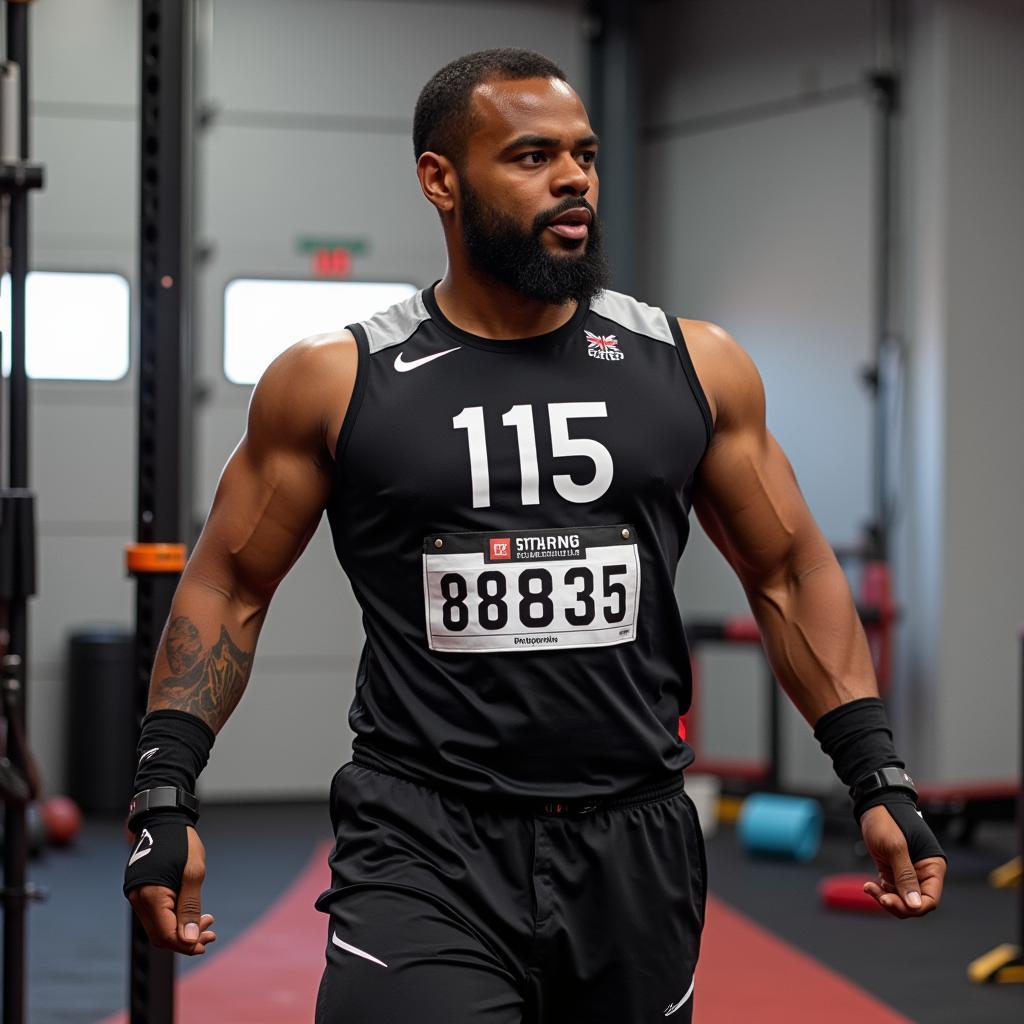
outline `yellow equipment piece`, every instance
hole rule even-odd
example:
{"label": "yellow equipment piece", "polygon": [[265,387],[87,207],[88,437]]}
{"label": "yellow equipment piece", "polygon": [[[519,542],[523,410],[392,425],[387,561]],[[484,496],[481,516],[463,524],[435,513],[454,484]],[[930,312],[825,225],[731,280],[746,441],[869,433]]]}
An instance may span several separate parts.
{"label": "yellow equipment piece", "polygon": [[735,824],[738,820],[742,806],[743,801],[741,797],[728,796],[724,796],[719,799],[718,806],[718,818],[721,823],[728,824]]}
{"label": "yellow equipment piece", "polygon": [[989,876],[989,884],[995,888],[1012,888],[1021,886],[1022,874],[1022,866],[1024,866],[1024,858],[1017,856],[1005,864],[993,870]]}
{"label": "yellow equipment piece", "polygon": [[1024,983],[1024,961],[1020,947],[1012,944],[1003,944],[977,958],[968,965],[967,972],[969,980],[974,983],[1019,984]]}

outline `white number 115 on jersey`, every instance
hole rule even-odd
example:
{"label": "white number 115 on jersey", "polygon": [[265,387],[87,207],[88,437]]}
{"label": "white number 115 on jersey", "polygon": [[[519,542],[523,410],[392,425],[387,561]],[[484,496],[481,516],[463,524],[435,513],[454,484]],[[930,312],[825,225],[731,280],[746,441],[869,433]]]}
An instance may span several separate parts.
{"label": "white number 115 on jersey", "polygon": [[[594,463],[594,476],[587,484],[577,484],[569,474],[555,474],[552,479],[555,490],[565,500],[576,503],[587,503],[600,498],[610,487],[613,476],[613,460],[610,452],[603,444],[591,438],[573,438],[569,436],[568,423],[571,418],[607,418],[606,402],[548,403],[548,417],[553,457],[582,456]],[[491,505],[490,482],[483,406],[465,407],[452,421],[454,429],[466,429],[468,436],[473,508],[485,508]],[[515,405],[502,415],[502,425],[517,429],[521,478],[521,499],[523,505],[539,505],[539,474],[533,405]]]}

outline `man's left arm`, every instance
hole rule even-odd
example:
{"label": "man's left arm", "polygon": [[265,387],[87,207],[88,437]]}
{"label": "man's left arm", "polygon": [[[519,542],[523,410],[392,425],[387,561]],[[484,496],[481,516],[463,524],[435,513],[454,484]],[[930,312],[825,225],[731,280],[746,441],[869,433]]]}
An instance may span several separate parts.
{"label": "man's left arm", "polygon": [[[810,513],[786,456],[766,427],[764,390],[756,367],[740,346],[723,330],[707,323],[683,320],[680,325],[715,419],[712,440],[699,469],[694,490],[694,504],[700,523],[740,578],[758,624],[772,672],[834,760],[837,773],[849,787],[883,765],[899,765],[880,701],[868,644],[843,570]],[[882,790],[869,800],[859,819],[864,839],[878,867],[880,881],[867,883],[865,889],[896,917],[921,916],[938,906],[946,865],[937,842],[918,815],[907,790]]]}

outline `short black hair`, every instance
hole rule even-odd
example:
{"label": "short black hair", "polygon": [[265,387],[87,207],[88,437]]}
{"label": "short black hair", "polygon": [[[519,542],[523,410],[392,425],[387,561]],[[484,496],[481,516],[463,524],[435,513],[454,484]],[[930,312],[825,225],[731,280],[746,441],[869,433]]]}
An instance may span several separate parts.
{"label": "short black hair", "polygon": [[421,91],[415,107],[413,133],[414,153],[417,160],[426,151],[437,152],[458,164],[464,155],[467,139],[475,127],[470,106],[471,94],[479,84],[489,81],[514,81],[532,78],[554,78],[566,81],[566,76],[560,67],[539,53],[523,49],[501,48],[470,53],[445,65],[428,81]]}

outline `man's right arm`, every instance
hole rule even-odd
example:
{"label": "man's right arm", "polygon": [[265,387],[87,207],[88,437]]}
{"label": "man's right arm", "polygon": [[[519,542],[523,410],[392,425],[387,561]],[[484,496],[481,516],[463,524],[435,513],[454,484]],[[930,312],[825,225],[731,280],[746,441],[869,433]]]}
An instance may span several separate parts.
{"label": "man's right arm", "polygon": [[[159,758],[175,756],[193,782],[213,739],[240,700],[251,671],[257,639],[276,588],[303,551],[317,527],[331,489],[334,449],[354,386],[357,354],[350,332],[314,337],[291,347],[271,364],[253,391],[245,434],[224,468],[207,522],[176,590],[151,676],[148,712],[179,713],[177,727],[204,749],[199,759],[178,734],[163,753],[146,760],[135,783],[168,785]],[[202,913],[200,891],[205,875],[205,850],[194,828],[164,823],[151,815],[142,818],[135,830],[151,828],[129,860],[125,890],[152,943],[187,955],[201,954],[214,938],[211,915]],[[163,826],[161,867],[155,849],[140,853]],[[161,726],[177,716],[164,714]]]}
{"label": "man's right arm", "polygon": [[355,344],[348,332],[309,339],[291,347],[271,364],[255,388],[250,405],[246,432],[223,470],[207,522],[178,585],[153,669],[147,710],[176,709],[195,715],[217,733],[240,700],[251,670],[257,639],[275,590],[305,548],[316,529],[331,489],[334,443],[352,391],[356,363]]}

